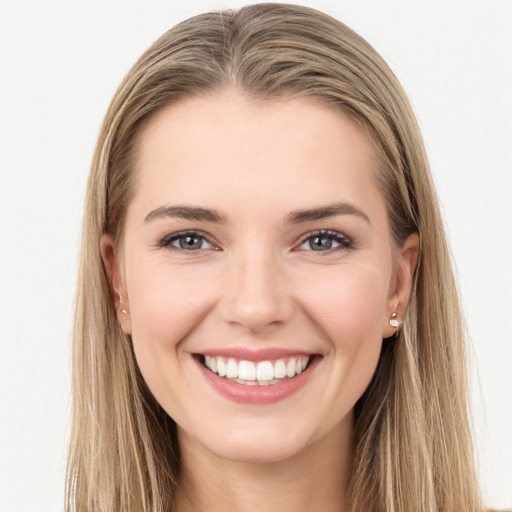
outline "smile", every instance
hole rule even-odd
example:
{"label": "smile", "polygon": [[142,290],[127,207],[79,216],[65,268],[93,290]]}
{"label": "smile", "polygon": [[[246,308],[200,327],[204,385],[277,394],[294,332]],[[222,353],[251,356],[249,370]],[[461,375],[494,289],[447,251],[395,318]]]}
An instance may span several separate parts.
{"label": "smile", "polygon": [[240,360],[219,356],[205,355],[203,363],[205,367],[215,374],[226,379],[240,384],[252,386],[265,386],[277,384],[301,374],[306,368],[310,358],[304,355],[256,362],[245,360]]}
{"label": "smile", "polygon": [[194,359],[206,382],[214,391],[230,401],[246,404],[271,404],[289,398],[303,388],[312,377],[323,358],[320,354],[304,353],[299,353],[281,349],[250,350],[242,348],[240,349],[221,349],[204,353],[195,353]]}

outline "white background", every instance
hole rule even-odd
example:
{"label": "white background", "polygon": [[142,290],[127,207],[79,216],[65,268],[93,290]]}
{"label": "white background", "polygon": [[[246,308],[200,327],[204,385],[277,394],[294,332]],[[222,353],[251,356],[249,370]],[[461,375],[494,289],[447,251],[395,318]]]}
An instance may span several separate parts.
{"label": "white background", "polygon": [[[70,334],[80,218],[85,179],[101,120],[115,88],[136,58],[159,36],[178,21],[205,10],[240,6],[246,3],[190,0],[177,7],[169,2],[0,1],[0,512],[62,511],[66,444],[70,402]],[[488,505],[512,507],[512,24],[512,1],[346,1],[308,0],[307,4],[333,14],[367,38],[390,64],[406,88],[420,120],[442,202],[473,342],[475,366],[472,393],[481,478]]]}

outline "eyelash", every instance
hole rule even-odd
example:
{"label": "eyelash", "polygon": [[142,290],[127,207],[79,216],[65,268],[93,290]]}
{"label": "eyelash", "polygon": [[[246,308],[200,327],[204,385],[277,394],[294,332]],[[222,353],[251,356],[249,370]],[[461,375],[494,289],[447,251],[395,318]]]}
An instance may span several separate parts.
{"label": "eyelash", "polygon": [[[352,240],[346,236],[338,232],[330,230],[320,230],[306,234],[300,239],[299,247],[309,240],[310,244],[311,252],[317,252],[330,253],[342,250],[346,251],[354,248],[354,244]],[[208,240],[208,236],[204,233],[199,231],[192,230],[174,233],[165,237],[158,242],[157,247],[164,248],[173,251],[194,252],[204,250],[202,247],[198,249],[189,249],[174,246],[172,242],[176,242],[185,237],[200,239],[215,248],[214,244]],[[330,248],[325,250],[315,251],[311,248],[311,241],[315,238],[320,238],[327,239],[338,244],[338,247]]]}
{"label": "eyelash", "polygon": [[197,250],[189,250],[182,247],[177,247],[172,245],[172,243],[177,241],[184,237],[188,237],[201,239],[206,242],[213,246],[215,245],[208,241],[208,237],[203,233],[199,231],[191,230],[171,234],[165,237],[158,242],[157,246],[162,248],[166,248],[172,251],[194,252]]}
{"label": "eyelash", "polygon": [[303,237],[300,242],[300,247],[309,240],[310,242],[310,248],[312,239],[317,238],[323,238],[339,244],[339,246],[334,248],[330,248],[324,251],[314,251],[311,249],[312,252],[320,252],[331,253],[336,251],[345,250],[345,251],[354,248],[354,244],[352,240],[346,236],[338,232],[330,230],[321,230],[311,233],[309,233]]}

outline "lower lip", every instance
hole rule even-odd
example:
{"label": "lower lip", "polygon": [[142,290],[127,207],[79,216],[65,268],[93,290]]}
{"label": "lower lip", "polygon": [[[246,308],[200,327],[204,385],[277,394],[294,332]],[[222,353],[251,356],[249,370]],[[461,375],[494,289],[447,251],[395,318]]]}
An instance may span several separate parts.
{"label": "lower lip", "polygon": [[300,374],[279,383],[261,386],[257,385],[248,385],[240,384],[219,376],[208,369],[197,359],[197,364],[199,365],[203,375],[207,381],[216,392],[228,399],[235,402],[249,404],[270,404],[283,400],[297,392],[305,386],[320,359],[319,357],[314,357],[310,362],[307,368]]}

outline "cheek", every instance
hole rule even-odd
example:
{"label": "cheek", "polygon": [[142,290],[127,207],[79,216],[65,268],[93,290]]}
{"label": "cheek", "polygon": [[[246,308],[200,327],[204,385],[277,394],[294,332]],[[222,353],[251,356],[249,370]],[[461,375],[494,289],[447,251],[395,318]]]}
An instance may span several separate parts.
{"label": "cheek", "polygon": [[332,400],[327,406],[337,413],[336,420],[348,413],[367,388],[374,374],[380,355],[383,336],[382,325],[387,299],[389,283],[383,279],[382,272],[365,269],[351,268],[348,272],[341,271],[324,280],[317,279],[308,284],[309,293],[302,303],[326,340],[331,352],[326,361],[330,368],[324,390],[325,396]]}
{"label": "cheek", "polygon": [[134,338],[146,338],[149,334],[151,339],[168,344],[175,344],[195,327],[207,308],[210,285],[208,285],[209,279],[196,270],[181,268],[177,272],[172,266],[146,264],[142,265],[134,264],[127,274],[127,281],[132,285],[128,288],[132,321],[132,332]]}
{"label": "cheek", "polygon": [[383,273],[378,270],[354,267],[345,268],[326,276],[322,279],[316,279],[309,281],[302,294],[302,301],[318,325],[335,345],[339,349],[344,351],[354,349],[369,340],[382,341],[382,321],[386,306],[389,282],[383,279]]}
{"label": "cheek", "polygon": [[146,262],[140,264],[134,263],[132,267],[127,267],[127,278],[130,307],[132,338],[137,361],[146,381],[156,396],[161,387],[167,387],[169,375],[180,376],[183,368],[178,364],[182,346],[181,342],[199,325],[210,309],[211,303],[207,276],[198,275],[198,271],[192,272],[192,268],[180,268],[179,272],[167,265],[152,265]]}

